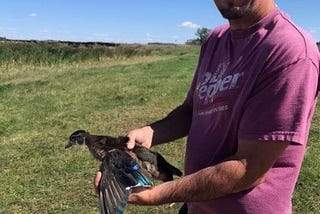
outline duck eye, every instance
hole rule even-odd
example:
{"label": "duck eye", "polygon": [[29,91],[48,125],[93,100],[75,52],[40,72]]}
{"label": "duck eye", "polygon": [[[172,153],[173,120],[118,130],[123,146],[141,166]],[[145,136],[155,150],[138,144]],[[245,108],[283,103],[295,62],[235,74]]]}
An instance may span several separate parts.
{"label": "duck eye", "polygon": [[84,142],[84,137],[80,136],[76,136],[74,140],[76,144],[82,145]]}

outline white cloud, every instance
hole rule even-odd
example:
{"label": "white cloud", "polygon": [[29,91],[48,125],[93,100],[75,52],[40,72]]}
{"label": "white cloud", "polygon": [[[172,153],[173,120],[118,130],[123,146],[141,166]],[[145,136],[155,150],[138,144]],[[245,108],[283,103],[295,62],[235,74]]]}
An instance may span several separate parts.
{"label": "white cloud", "polygon": [[39,30],[37,35],[34,36],[37,38],[43,40],[50,40],[54,38],[51,34],[51,32],[47,29],[42,29],[40,30]]}
{"label": "white cloud", "polygon": [[307,29],[308,31],[316,42],[319,42],[320,40],[320,27],[310,27]]}
{"label": "white cloud", "polygon": [[40,33],[49,33],[49,30],[47,29],[44,29],[40,30]]}
{"label": "white cloud", "polygon": [[88,41],[94,41],[105,42],[109,42],[111,39],[109,34],[105,33],[95,33],[91,34],[87,36],[86,36],[85,40]]}
{"label": "white cloud", "polygon": [[37,13],[32,13],[28,15],[30,16],[28,17],[37,17]]}
{"label": "white cloud", "polygon": [[148,42],[153,42],[154,40],[154,36],[152,34],[148,33],[146,33],[146,38]]}
{"label": "white cloud", "polygon": [[10,27],[6,29],[7,31],[12,32],[17,32],[17,29],[15,28]]}
{"label": "white cloud", "polygon": [[182,23],[178,26],[180,27],[193,29],[200,28],[200,26],[196,24],[189,21],[186,21]]}
{"label": "white cloud", "polygon": [[315,28],[310,28],[309,31],[311,33],[316,33],[320,32],[320,27],[313,27]]}
{"label": "white cloud", "polygon": [[172,43],[181,43],[181,41],[179,41],[179,36],[175,35],[174,35],[170,37],[170,39]]}

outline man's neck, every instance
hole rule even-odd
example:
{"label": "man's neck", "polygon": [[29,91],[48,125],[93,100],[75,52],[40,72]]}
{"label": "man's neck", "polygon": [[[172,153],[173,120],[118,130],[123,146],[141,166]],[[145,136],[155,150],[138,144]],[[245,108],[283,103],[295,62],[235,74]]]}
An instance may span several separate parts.
{"label": "man's neck", "polygon": [[270,13],[276,6],[274,2],[272,1],[267,1],[269,2],[266,6],[265,2],[262,6],[261,2],[260,4],[253,5],[252,10],[250,13],[243,17],[239,19],[233,20],[229,20],[230,26],[232,30],[243,30],[248,28],[254,24],[258,22]]}

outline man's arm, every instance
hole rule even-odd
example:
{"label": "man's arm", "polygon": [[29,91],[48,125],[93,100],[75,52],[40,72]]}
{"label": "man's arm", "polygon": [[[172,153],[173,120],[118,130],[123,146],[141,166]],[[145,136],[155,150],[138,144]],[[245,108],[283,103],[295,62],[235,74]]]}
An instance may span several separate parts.
{"label": "man's arm", "polygon": [[211,200],[254,187],[263,182],[265,176],[267,172],[272,166],[276,160],[289,144],[288,142],[253,141],[240,139],[237,154],[218,164],[201,170],[197,172],[173,181],[167,182],[151,188],[138,190],[129,196],[129,203],[144,205],[155,205],[174,202],[190,202]]}
{"label": "man's arm", "polygon": [[187,135],[189,131],[191,123],[192,115],[192,108],[188,104],[184,103],[176,108],[171,112],[163,119],[141,128],[130,131],[127,136],[129,137],[128,148],[132,149],[136,143],[140,144],[145,147],[149,148],[153,145],[157,145],[163,143],[169,142]]}

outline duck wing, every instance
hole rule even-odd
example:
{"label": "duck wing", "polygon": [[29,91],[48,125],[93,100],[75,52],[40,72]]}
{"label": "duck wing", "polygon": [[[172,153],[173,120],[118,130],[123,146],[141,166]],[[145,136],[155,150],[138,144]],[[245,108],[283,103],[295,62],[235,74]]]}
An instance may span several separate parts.
{"label": "duck wing", "polygon": [[177,168],[168,162],[160,153],[152,151],[146,148],[136,145],[133,150],[139,160],[140,160],[145,164],[146,168],[147,171],[156,179],[160,180],[164,182],[173,180],[174,175],[178,176],[182,176],[182,172]]}
{"label": "duck wing", "polygon": [[99,186],[99,196],[100,214],[122,214],[125,207],[127,203],[128,197],[132,190],[132,188],[140,186],[145,187],[149,187],[153,184],[149,177],[144,174],[140,169],[141,169],[137,162],[129,155],[125,152],[117,149],[112,150],[108,151],[100,167],[102,173],[102,177]]}

